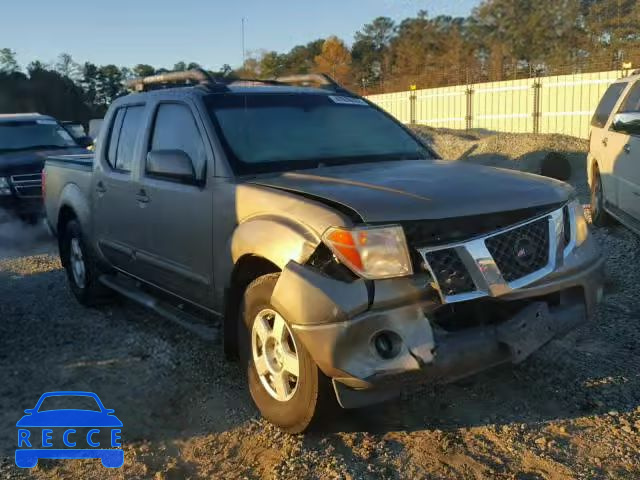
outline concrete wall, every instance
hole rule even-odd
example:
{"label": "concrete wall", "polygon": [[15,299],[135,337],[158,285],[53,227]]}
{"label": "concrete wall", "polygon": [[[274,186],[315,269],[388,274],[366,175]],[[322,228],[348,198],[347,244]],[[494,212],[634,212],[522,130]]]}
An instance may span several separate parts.
{"label": "concrete wall", "polygon": [[462,129],[470,128],[522,133],[559,133],[584,138],[588,137],[590,119],[604,91],[616,79],[626,75],[627,71],[608,71],[583,74],[567,75],[465,85],[374,95],[367,97],[404,123],[414,123],[443,128]]}

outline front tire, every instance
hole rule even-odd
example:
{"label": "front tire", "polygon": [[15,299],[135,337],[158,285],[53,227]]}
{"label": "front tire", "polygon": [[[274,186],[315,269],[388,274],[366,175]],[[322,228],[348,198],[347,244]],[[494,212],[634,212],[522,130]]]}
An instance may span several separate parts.
{"label": "front tire", "polygon": [[600,227],[611,225],[612,221],[611,218],[604,208],[604,192],[600,175],[597,169],[595,170],[591,188],[591,216],[593,225]]}
{"label": "front tire", "polygon": [[242,364],[246,369],[249,388],[253,400],[263,417],[277,426],[290,433],[298,433],[302,432],[336,406],[335,397],[330,381],[319,369],[305,348],[286,321],[269,302],[280,274],[268,274],[260,277],[250,284],[245,293],[240,315],[239,330],[240,353]]}
{"label": "front tire", "polygon": [[60,256],[62,264],[66,271],[70,287],[78,302],[85,306],[95,306],[105,302],[111,297],[111,293],[107,288],[100,284],[98,280],[101,273],[98,267],[95,256],[85,240],[80,225],[77,220],[71,220],[65,225],[60,246]]}

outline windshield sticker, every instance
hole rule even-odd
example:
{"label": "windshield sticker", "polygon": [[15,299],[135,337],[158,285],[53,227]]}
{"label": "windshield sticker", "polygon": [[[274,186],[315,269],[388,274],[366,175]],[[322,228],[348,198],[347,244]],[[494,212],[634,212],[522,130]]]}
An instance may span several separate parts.
{"label": "windshield sticker", "polygon": [[334,103],[341,104],[349,105],[364,106],[368,106],[368,103],[362,99],[352,97],[342,96],[328,96]]}
{"label": "windshield sticker", "polygon": [[57,122],[54,120],[42,119],[38,119],[40,120],[36,120],[36,123],[42,125],[57,125]]}

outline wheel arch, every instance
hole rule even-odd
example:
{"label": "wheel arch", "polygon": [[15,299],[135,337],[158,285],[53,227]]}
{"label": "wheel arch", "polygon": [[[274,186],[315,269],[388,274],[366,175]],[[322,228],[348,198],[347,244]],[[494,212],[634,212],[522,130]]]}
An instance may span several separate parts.
{"label": "wheel arch", "polygon": [[238,359],[238,329],[237,324],[240,312],[240,306],[244,292],[249,285],[256,279],[264,275],[281,272],[282,270],[276,263],[262,256],[251,253],[247,253],[238,259],[233,268],[229,284],[225,292],[225,302],[223,324],[223,338],[225,355],[229,359]]}

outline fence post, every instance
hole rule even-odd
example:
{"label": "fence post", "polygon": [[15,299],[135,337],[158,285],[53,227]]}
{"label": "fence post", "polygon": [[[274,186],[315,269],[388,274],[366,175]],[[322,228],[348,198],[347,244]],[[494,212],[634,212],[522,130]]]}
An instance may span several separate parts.
{"label": "fence post", "polygon": [[533,89],[534,89],[533,98],[533,114],[532,112],[533,120],[533,133],[538,134],[540,130],[541,104],[541,97],[540,92],[542,85],[538,78],[534,78]]}
{"label": "fence post", "polygon": [[413,83],[410,87],[409,103],[410,103],[410,122],[411,126],[416,124],[416,105],[417,97],[416,92],[417,86]]}
{"label": "fence post", "polygon": [[470,85],[465,91],[466,103],[466,107],[465,124],[466,130],[471,130],[473,127],[473,96],[474,90]]}

